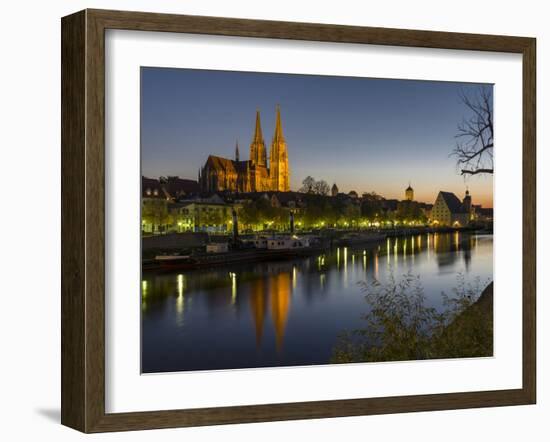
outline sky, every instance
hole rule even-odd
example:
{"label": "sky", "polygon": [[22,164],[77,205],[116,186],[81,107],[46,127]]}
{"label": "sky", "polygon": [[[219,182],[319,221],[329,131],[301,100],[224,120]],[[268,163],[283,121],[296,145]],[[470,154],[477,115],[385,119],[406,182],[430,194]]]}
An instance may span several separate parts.
{"label": "sky", "polygon": [[474,203],[492,208],[493,182],[491,174],[465,178],[458,173],[455,159],[450,154],[456,143],[457,126],[468,113],[460,98],[460,92],[473,95],[480,85],[466,83],[306,75],[238,72],[143,67],[141,71],[141,129],[142,175],[154,178],[171,175],[194,180],[209,154],[230,158],[234,157],[235,145],[238,140],[241,160],[248,159],[250,143],[253,135],[256,109],[260,110],[262,128],[268,156],[275,125],[276,106],[280,105],[283,130],[287,144],[291,174],[291,190],[298,190],[307,176],[325,180],[330,186],[335,182],[341,192],[375,192],[387,198],[404,199],[404,190],[410,184],[415,189],[415,200],[433,203],[440,190],[453,192],[461,198],[468,187]]}

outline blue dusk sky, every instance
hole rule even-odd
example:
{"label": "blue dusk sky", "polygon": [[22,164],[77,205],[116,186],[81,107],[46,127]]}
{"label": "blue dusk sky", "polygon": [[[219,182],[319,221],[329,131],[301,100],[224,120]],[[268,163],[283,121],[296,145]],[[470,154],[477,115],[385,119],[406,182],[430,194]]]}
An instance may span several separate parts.
{"label": "blue dusk sky", "polygon": [[154,178],[171,175],[194,179],[209,154],[233,158],[237,139],[240,147],[240,160],[249,159],[249,146],[253,135],[256,109],[260,110],[262,128],[268,156],[275,125],[276,104],[280,104],[283,129],[288,148],[292,190],[298,190],[307,175],[336,184],[343,193],[354,189],[358,193],[374,191],[387,198],[403,199],[405,188],[411,183],[417,200],[433,203],[439,190],[453,191],[461,198],[468,186],[475,204],[492,207],[492,176],[476,176],[465,179],[457,171],[455,158],[449,156],[456,143],[457,124],[469,114],[459,95],[461,91],[473,95],[480,85],[463,83],[342,77],[155,68],[141,68],[141,139],[143,175]]}

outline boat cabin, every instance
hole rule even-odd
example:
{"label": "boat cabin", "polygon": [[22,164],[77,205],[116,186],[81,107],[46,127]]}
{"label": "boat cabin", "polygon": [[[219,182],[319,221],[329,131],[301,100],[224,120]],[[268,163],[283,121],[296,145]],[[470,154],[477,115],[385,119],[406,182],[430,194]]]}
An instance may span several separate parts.
{"label": "boat cabin", "polygon": [[290,250],[300,248],[305,248],[310,246],[309,239],[305,238],[301,238],[296,236],[290,237],[279,237],[271,238],[267,240],[267,249],[272,250]]}
{"label": "boat cabin", "polygon": [[229,250],[227,242],[220,242],[216,243],[210,243],[206,245],[206,252],[209,253],[225,253]]}

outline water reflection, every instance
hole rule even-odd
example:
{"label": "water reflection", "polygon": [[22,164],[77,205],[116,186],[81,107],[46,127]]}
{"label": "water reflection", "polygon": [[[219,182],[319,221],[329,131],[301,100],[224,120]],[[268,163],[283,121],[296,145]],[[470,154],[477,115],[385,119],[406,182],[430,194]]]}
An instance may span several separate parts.
{"label": "water reflection", "polygon": [[231,368],[288,365],[303,365],[328,363],[334,342],[341,331],[360,325],[360,312],[364,312],[364,301],[358,283],[375,279],[384,280],[392,272],[399,274],[410,272],[420,275],[430,305],[439,308],[441,292],[454,286],[456,273],[463,273],[466,278],[492,278],[492,236],[480,236],[461,233],[447,234],[428,234],[388,239],[368,247],[341,247],[303,259],[235,265],[206,270],[171,273],[145,273],[142,282],[142,366],[144,372]]}
{"label": "water reflection", "polygon": [[259,278],[253,285],[252,292],[250,298],[250,303],[252,316],[255,327],[256,344],[259,346],[262,340],[264,324],[264,320],[268,311],[265,293],[264,280]]}

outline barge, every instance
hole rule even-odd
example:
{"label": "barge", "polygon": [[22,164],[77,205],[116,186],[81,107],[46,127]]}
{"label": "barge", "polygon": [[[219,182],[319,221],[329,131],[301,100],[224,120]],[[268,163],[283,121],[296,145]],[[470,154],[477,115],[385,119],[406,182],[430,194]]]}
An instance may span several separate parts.
{"label": "barge", "polygon": [[309,256],[322,252],[326,247],[320,242],[303,237],[290,236],[288,237],[275,237],[267,239],[262,245],[262,248],[239,248],[219,253],[198,252],[184,255],[178,254],[167,254],[157,255],[154,259],[142,263],[143,270],[167,269],[180,269],[184,270],[247,262],[252,262],[295,258]]}

